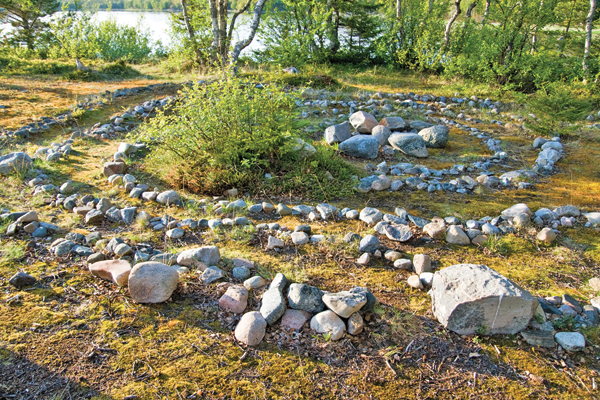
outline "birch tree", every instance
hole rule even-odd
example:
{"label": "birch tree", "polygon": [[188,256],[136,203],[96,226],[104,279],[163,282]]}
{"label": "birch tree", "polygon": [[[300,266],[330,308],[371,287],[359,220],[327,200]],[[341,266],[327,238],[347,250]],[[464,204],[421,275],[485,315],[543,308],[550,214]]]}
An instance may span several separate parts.
{"label": "birch tree", "polygon": [[585,77],[584,79],[584,83],[587,83],[587,79],[589,74],[589,62],[591,47],[592,36],[593,24],[593,19],[596,8],[597,2],[596,0],[590,0],[590,6],[588,15],[586,19],[586,35],[584,52],[583,63],[583,69]]}

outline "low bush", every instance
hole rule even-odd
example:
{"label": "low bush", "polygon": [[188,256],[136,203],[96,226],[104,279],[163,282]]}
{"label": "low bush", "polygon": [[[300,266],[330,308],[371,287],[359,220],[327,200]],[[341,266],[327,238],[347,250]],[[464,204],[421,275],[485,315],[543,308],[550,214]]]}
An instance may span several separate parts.
{"label": "low bush", "polygon": [[[275,85],[263,87],[252,82],[225,74],[221,79],[205,85],[196,85],[184,90],[180,101],[142,127],[136,138],[148,144],[149,148],[148,163],[152,169],[171,183],[202,193],[219,194],[232,186],[255,194],[267,187],[277,193],[297,192],[322,197],[343,193],[347,188],[354,169],[328,149],[318,148],[315,154],[303,159],[300,153],[294,150],[299,133],[295,107],[296,96],[286,93]],[[333,182],[327,181],[327,171],[339,178]],[[271,174],[273,179],[265,179],[265,173]]]}

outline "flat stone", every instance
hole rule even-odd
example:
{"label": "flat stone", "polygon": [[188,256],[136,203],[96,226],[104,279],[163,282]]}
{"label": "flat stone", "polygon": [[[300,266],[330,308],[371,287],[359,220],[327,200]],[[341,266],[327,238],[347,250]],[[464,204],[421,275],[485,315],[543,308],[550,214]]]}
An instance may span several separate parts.
{"label": "flat stone", "polygon": [[563,294],[562,299],[562,303],[567,305],[573,308],[576,312],[580,313],[583,310],[579,302],[568,294]]}
{"label": "flat stone", "polygon": [[129,292],[134,300],[139,303],[160,303],[169,299],[176,288],[179,280],[179,275],[176,269],[161,263],[149,261],[135,265],[131,271],[128,280]]}
{"label": "flat stone", "polygon": [[533,214],[525,203],[520,203],[502,211],[502,215],[507,216],[505,217],[513,218],[520,214],[526,214],[530,216],[533,215]]}
{"label": "flat stone", "polygon": [[330,335],[330,339],[333,341],[339,340],[343,337],[346,330],[346,326],[339,316],[332,311],[328,310],[320,313],[316,315],[311,319],[310,326],[311,329],[318,333],[325,333]]}
{"label": "flat stone", "polygon": [[203,246],[198,248],[186,250],[179,254],[176,261],[178,265],[195,268],[199,268],[203,270],[208,266],[217,265],[221,258],[219,250],[217,246]]}
{"label": "flat stone", "polygon": [[245,287],[241,286],[230,286],[225,293],[219,300],[219,308],[230,311],[234,313],[239,314],[243,313],[247,306],[248,291]]}
{"label": "flat stone", "polygon": [[407,128],[407,124],[405,120],[403,118],[399,117],[387,117],[382,119],[379,123],[379,124],[388,128],[392,131],[401,131],[406,129]]}
{"label": "flat stone", "polygon": [[166,236],[167,237],[174,240],[181,238],[185,235],[185,231],[183,229],[179,228],[169,229],[165,234]]}
{"label": "flat stone", "polygon": [[585,338],[581,333],[577,332],[560,332],[555,335],[555,340],[563,349],[567,351],[574,352],[584,351],[585,347]]}
{"label": "flat stone", "polygon": [[295,232],[291,234],[291,236],[292,242],[297,245],[303,245],[308,243],[310,239],[309,238],[308,234],[304,232]]}
{"label": "flat stone", "polygon": [[284,247],[284,243],[281,239],[271,236],[270,235],[268,239],[267,248],[268,250],[272,250],[276,248],[280,248]]}
{"label": "flat stone", "polygon": [[101,223],[104,219],[104,215],[101,211],[94,209],[93,210],[89,210],[85,215],[85,223],[91,225],[96,225]]}
{"label": "flat stone", "polygon": [[406,242],[412,238],[413,234],[412,230],[406,225],[398,225],[396,226],[392,225],[388,225],[383,228],[385,234],[390,240],[400,242]]}
{"label": "flat stone", "polygon": [[328,144],[340,143],[352,137],[350,124],[347,120],[341,124],[330,126],[326,129],[324,134],[325,140]]}
{"label": "flat stone", "polygon": [[132,270],[132,268],[129,262],[124,260],[110,260],[106,261],[102,261],[91,264],[87,267],[93,275],[115,283],[119,286],[126,286],[128,283],[129,276]]}
{"label": "flat stone", "polygon": [[367,301],[366,295],[363,293],[354,293],[347,291],[343,291],[338,293],[328,293],[323,295],[322,299],[326,306],[340,316],[344,318],[347,318],[355,312],[359,311]]}
{"label": "flat stone", "polygon": [[370,159],[375,159],[378,153],[379,145],[378,139],[370,135],[357,135],[339,144],[338,149],[339,151],[348,155],[349,156]]}
{"label": "flat stone", "polygon": [[377,209],[369,207],[364,207],[366,208],[362,209],[359,215],[359,219],[364,222],[370,225],[374,225],[381,221],[383,217],[383,213]]}
{"label": "flat stone", "polygon": [[36,278],[24,272],[19,271],[10,278],[8,282],[13,286],[19,289],[29,286],[33,285],[37,282]]}
{"label": "flat stone", "polygon": [[302,310],[291,309],[287,309],[282,318],[281,322],[281,326],[295,331],[300,331],[303,327],[305,323],[311,319],[312,314],[306,311]]}
{"label": "flat stone", "polygon": [[394,267],[400,269],[410,271],[414,270],[413,269],[412,261],[408,259],[399,259],[394,262]]}
{"label": "flat stone", "polygon": [[159,203],[167,205],[171,205],[174,204],[180,200],[180,197],[178,193],[172,190],[170,190],[161,193],[157,195],[156,200]]}
{"label": "flat stone", "polygon": [[249,312],[243,315],[235,329],[235,336],[237,340],[249,346],[258,346],[265,336],[267,323],[266,321],[260,312],[252,311],[254,312]]}
{"label": "flat stone", "polygon": [[380,245],[379,241],[375,236],[371,235],[366,235],[365,237],[360,240],[359,245],[359,249],[358,247],[359,252],[366,252],[372,254],[379,249]]}
{"label": "flat stone", "polygon": [[267,282],[266,281],[263,277],[259,276],[254,276],[245,280],[243,284],[245,288],[249,290],[261,288],[265,286]]}
{"label": "flat stone", "polygon": [[527,343],[533,346],[549,348],[553,348],[557,345],[554,339],[554,335],[552,332],[540,330],[540,331],[527,330],[521,332],[522,337]]}
{"label": "flat stone", "polygon": [[395,133],[390,136],[388,140],[391,145],[394,149],[398,150],[407,155],[416,157],[420,158],[424,158],[428,157],[428,152],[426,147],[425,142],[422,137],[417,134],[409,133]]}
{"label": "flat stone", "polygon": [[211,266],[205,269],[200,278],[204,284],[209,284],[226,277],[226,273],[222,270],[219,268],[215,266]]}
{"label": "flat stone", "polygon": [[538,302],[528,291],[524,290],[500,274],[486,266],[473,264],[458,264],[446,268],[435,273],[430,294],[432,298],[432,306],[435,317],[447,328],[461,335],[467,335],[474,334],[484,327],[487,335],[496,334],[514,334],[526,328],[532,317]]}

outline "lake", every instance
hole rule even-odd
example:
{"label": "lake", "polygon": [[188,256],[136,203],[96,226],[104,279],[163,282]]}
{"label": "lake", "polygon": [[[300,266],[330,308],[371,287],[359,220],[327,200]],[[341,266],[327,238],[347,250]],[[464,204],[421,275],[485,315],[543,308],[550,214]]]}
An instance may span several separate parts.
{"label": "lake", "polygon": [[[136,26],[141,21],[141,26],[149,31],[151,37],[153,42],[159,41],[168,48],[171,44],[171,38],[169,34],[170,28],[170,12],[134,11],[98,11],[95,16],[94,20],[98,22],[113,19],[120,25],[131,26]],[[234,33],[234,44],[241,36],[246,37],[249,31],[250,15],[244,15],[238,19],[238,26]],[[255,36],[255,38],[252,43],[244,50],[243,54],[247,53],[253,50],[264,48]],[[8,24],[0,24],[0,31],[9,31],[13,28]],[[58,17],[61,13],[60,12],[55,14]]]}

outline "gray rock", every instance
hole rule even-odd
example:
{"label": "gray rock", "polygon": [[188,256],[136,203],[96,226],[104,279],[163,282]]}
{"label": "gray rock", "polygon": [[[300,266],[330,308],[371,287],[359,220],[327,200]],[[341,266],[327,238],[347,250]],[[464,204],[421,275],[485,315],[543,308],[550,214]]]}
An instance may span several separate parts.
{"label": "gray rock", "polygon": [[372,159],[377,157],[379,145],[378,139],[369,135],[357,135],[341,143],[338,147],[339,151],[353,157]]}
{"label": "gray rock", "polygon": [[286,310],[285,300],[283,295],[281,291],[276,288],[269,288],[263,295],[262,299],[262,303],[260,308],[260,312],[270,326],[282,317]]}
{"label": "gray rock", "polygon": [[25,287],[34,285],[37,281],[36,278],[30,275],[23,272],[19,271],[10,278],[8,282],[13,286],[19,289]]}
{"label": "gray rock", "polygon": [[380,125],[375,126],[372,131],[372,136],[376,137],[380,146],[383,146],[388,144],[388,140],[391,135],[392,135],[392,131],[388,128],[386,126]]}
{"label": "gray rock", "polygon": [[364,222],[370,225],[374,225],[381,221],[383,217],[383,213],[377,209],[369,207],[364,207],[361,211],[359,215],[359,219]]}
{"label": "gray rock", "polygon": [[392,131],[401,131],[406,129],[407,125],[407,124],[403,118],[399,117],[387,117],[382,119],[379,123],[379,124],[388,128]]}
{"label": "gray rock", "polygon": [[175,228],[167,231],[165,234],[169,239],[175,240],[181,238],[185,235],[185,230],[184,230],[180,228]]}
{"label": "gray rock", "polygon": [[345,121],[344,123],[328,127],[325,131],[325,140],[328,144],[339,143],[343,142],[348,139],[352,137],[350,125],[348,121]]}
{"label": "gray rock", "polygon": [[288,293],[288,299],[289,307],[293,309],[304,310],[313,314],[321,312],[325,309],[325,305],[322,300],[323,292],[318,288],[304,284],[292,283],[289,288]]}
{"label": "gray rock", "polygon": [[121,217],[123,222],[128,225],[132,224],[135,218],[136,213],[137,211],[137,207],[128,207],[121,210]]}
{"label": "gray rock", "polygon": [[327,220],[331,218],[334,214],[337,209],[335,206],[329,204],[323,203],[316,205],[316,209],[320,214],[323,220]]}
{"label": "gray rock", "polygon": [[160,303],[169,299],[176,288],[179,280],[179,275],[176,269],[164,264],[156,262],[144,262],[134,266],[129,275],[128,284],[129,292],[134,300],[139,303]]}
{"label": "gray rock", "polygon": [[116,246],[114,250],[114,254],[119,257],[125,256],[130,254],[134,251],[131,247],[124,243],[121,243]]}
{"label": "gray rock", "polygon": [[370,114],[363,111],[359,111],[352,114],[349,119],[350,124],[355,128],[357,132],[364,134],[365,133],[371,133],[372,129],[378,125],[378,121]]}
{"label": "gray rock", "polygon": [[0,157],[0,174],[4,175],[13,173],[14,172],[23,172],[27,170],[31,166],[33,162],[31,158],[26,153],[20,152],[15,152]]}
{"label": "gray rock", "polygon": [[543,347],[548,348],[554,348],[556,345],[554,338],[554,334],[552,332],[540,330],[541,331],[526,330],[528,331],[522,331],[521,334],[524,340],[529,344],[533,346]]}
{"label": "gray rock", "polygon": [[226,273],[222,270],[219,268],[215,266],[210,266],[203,272],[200,278],[204,284],[209,284],[226,277]]}
{"label": "gray rock", "polygon": [[581,333],[577,332],[559,332],[554,337],[556,342],[564,349],[571,352],[575,352],[584,351],[585,347],[585,338]]}
{"label": "gray rock", "polygon": [[94,209],[87,212],[85,216],[85,220],[86,224],[92,225],[96,225],[101,223],[104,219],[104,215],[101,211],[97,210]]}
{"label": "gray rock", "polygon": [[295,232],[291,234],[291,236],[292,242],[297,245],[303,245],[308,243],[309,241],[309,235],[304,232]]}
{"label": "gray rock", "polygon": [[171,205],[176,203],[176,202],[180,200],[180,197],[178,193],[172,190],[171,190],[160,193],[156,198],[156,202],[167,205]]}
{"label": "gray rock", "polygon": [[407,133],[394,133],[389,138],[389,142],[393,148],[398,150],[407,155],[422,158],[428,157],[428,153],[423,138],[417,134]]}
{"label": "gray rock", "polygon": [[447,229],[446,236],[446,240],[448,243],[460,245],[467,245],[471,242],[469,238],[465,233],[460,227],[456,225],[452,225]]}
{"label": "gray rock", "polygon": [[243,315],[235,329],[235,336],[237,340],[249,346],[257,346],[264,338],[266,331],[267,323],[260,312],[252,311]]}
{"label": "gray rock", "polygon": [[287,278],[281,273],[277,273],[275,277],[273,279],[269,287],[269,290],[274,289],[276,289],[283,293],[289,282]]}
{"label": "gray rock", "polygon": [[377,299],[375,297],[367,287],[355,287],[350,290],[350,293],[362,293],[366,296],[367,302],[362,306],[361,311],[364,312],[372,312],[378,303]]}
{"label": "gray rock", "polygon": [[343,337],[346,330],[346,326],[341,318],[332,311],[326,310],[314,316],[311,320],[310,325],[311,329],[318,333],[325,333],[330,335],[330,339],[333,341],[339,340]]}
{"label": "gray rock", "polygon": [[421,130],[418,135],[421,136],[425,142],[426,147],[433,148],[445,148],[447,143],[449,139],[449,128],[443,125],[437,125]]}
{"label": "gray rock", "polygon": [[412,230],[406,225],[400,225],[396,226],[392,225],[386,225],[383,229],[386,236],[391,240],[399,242],[405,242],[411,239],[413,235]]}
{"label": "gray rock", "polygon": [[487,266],[472,264],[457,264],[449,267],[435,273],[431,291],[433,313],[439,322],[447,328],[457,333],[466,335],[478,333],[478,330],[485,330],[485,334],[514,334],[526,328],[538,304],[537,300],[529,293]]}
{"label": "gray rock", "polygon": [[413,257],[413,263],[414,269],[416,274],[420,275],[425,272],[430,272],[432,271],[431,264],[431,259],[428,255],[424,254],[418,254]]}
{"label": "gray rock", "polygon": [[251,275],[251,271],[246,267],[242,266],[243,267],[237,267],[233,268],[232,273],[233,277],[238,280],[244,280],[248,279]]}
{"label": "gray rock", "polygon": [[359,249],[358,249],[360,253],[366,252],[372,254],[379,249],[380,245],[379,241],[375,236],[371,235],[366,235],[365,237],[361,239],[359,245]]}
{"label": "gray rock", "polygon": [[277,213],[282,216],[287,216],[292,215],[293,211],[288,207],[284,204],[280,203],[277,206]]}
{"label": "gray rock", "polygon": [[367,300],[366,294],[363,292],[357,292],[344,291],[337,293],[328,293],[323,295],[322,299],[325,305],[341,317],[348,318],[354,313],[358,311],[366,304]]}
{"label": "gray rock", "polygon": [[217,265],[221,257],[218,247],[214,246],[203,246],[203,247],[182,251],[177,257],[177,264],[183,266],[196,268]]}

